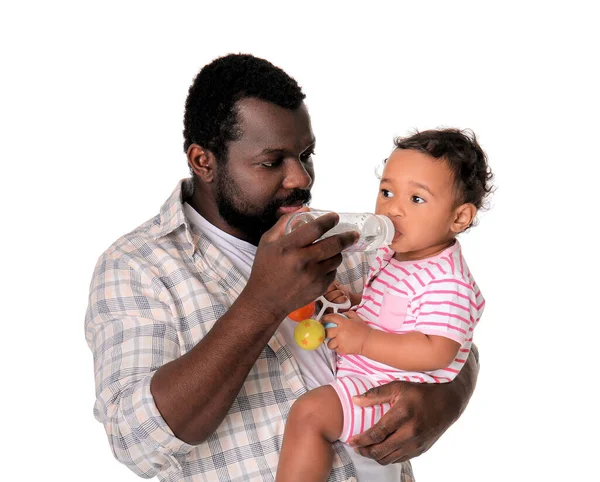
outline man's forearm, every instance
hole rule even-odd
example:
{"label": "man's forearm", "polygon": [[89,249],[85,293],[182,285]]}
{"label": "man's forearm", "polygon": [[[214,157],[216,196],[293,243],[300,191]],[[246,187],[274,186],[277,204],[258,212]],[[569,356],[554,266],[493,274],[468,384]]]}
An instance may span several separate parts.
{"label": "man's forearm", "polygon": [[465,364],[455,379],[451,384],[457,391],[457,395],[460,401],[460,409],[457,414],[457,418],[460,416],[466,407],[475,389],[476,384],[479,371],[479,355],[477,347],[473,344],[472,346]]}
{"label": "man's forearm", "polygon": [[181,357],[166,364],[157,370],[151,382],[151,391],[159,411],[171,429],[178,438],[190,444],[199,444],[209,437],[225,417],[254,363],[283,318],[249,302],[241,295],[228,312],[218,320],[208,334],[189,352]]}
{"label": "man's forearm", "polygon": [[354,399],[355,404],[361,406],[369,406],[390,402],[391,408],[378,423],[351,439],[350,443],[356,447],[362,455],[376,460],[382,464],[402,462],[420,455],[431,447],[439,438],[460,416],[466,407],[475,388],[479,367],[478,349],[473,345],[470,353],[458,376],[450,383],[433,384],[427,383],[411,383],[395,381],[371,389],[363,396]]}

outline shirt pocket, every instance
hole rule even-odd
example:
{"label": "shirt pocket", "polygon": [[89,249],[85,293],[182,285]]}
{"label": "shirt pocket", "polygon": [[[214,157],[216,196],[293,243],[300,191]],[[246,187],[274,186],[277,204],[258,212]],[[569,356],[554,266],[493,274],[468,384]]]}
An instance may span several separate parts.
{"label": "shirt pocket", "polygon": [[396,332],[400,330],[406,318],[409,304],[409,298],[391,290],[386,290],[383,295],[378,323],[386,330]]}

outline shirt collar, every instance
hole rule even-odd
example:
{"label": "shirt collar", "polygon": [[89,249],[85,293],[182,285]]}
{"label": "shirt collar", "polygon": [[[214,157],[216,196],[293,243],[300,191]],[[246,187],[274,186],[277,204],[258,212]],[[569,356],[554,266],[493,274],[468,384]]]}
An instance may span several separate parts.
{"label": "shirt collar", "polygon": [[191,197],[193,190],[193,182],[191,178],[187,178],[180,181],[172,193],[160,209],[160,214],[155,218],[151,233],[154,239],[157,239],[173,232],[183,225],[186,227],[187,236],[192,242],[193,234],[184,213],[183,206],[184,202]]}
{"label": "shirt collar", "polygon": [[231,290],[234,301],[239,295],[245,284],[240,284],[244,279],[238,269],[234,267],[229,258],[222,253],[203,232],[193,226],[184,213],[184,205],[192,196],[194,187],[192,178],[187,178],[180,181],[170,196],[160,209],[160,213],[154,220],[150,233],[155,240],[168,235],[173,234],[183,226],[185,232],[179,232],[175,235],[181,243],[183,241],[183,249],[192,260],[206,272],[214,272],[220,286],[226,291]]}
{"label": "shirt collar", "polygon": [[[374,260],[370,263],[370,268],[367,280],[367,286],[374,279],[389,262],[393,258],[394,252],[391,248],[385,246],[378,249],[376,252]],[[458,239],[455,239],[453,244],[442,252],[432,257],[421,260],[401,261],[400,264],[415,264],[421,261],[429,261],[446,256],[456,251],[461,252],[461,248]]]}
{"label": "shirt collar", "polygon": [[369,272],[367,278],[366,285],[369,285],[374,278],[380,273],[383,267],[387,265],[394,254],[394,252],[390,247],[384,246],[375,251],[375,255],[370,264]]}

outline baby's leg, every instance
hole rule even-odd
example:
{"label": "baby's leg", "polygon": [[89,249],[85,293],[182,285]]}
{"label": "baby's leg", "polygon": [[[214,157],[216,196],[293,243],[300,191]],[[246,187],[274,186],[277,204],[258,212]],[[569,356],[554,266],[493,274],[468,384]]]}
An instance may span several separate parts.
{"label": "baby's leg", "polygon": [[293,405],[286,423],[282,448],[276,478],[276,482],[288,482],[299,481],[303,482],[326,481],[332,468],[333,456],[332,442],[336,441],[341,434],[343,425],[343,417],[342,406],[334,389],[329,384],[317,388],[301,396]]}

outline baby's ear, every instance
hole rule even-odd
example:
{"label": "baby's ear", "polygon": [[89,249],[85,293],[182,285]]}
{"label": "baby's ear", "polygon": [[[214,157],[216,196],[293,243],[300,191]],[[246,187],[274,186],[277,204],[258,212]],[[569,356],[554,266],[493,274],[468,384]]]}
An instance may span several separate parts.
{"label": "baby's ear", "polygon": [[450,229],[457,234],[467,229],[471,225],[476,214],[477,210],[474,204],[470,203],[464,203],[456,208],[454,211],[454,219]]}

